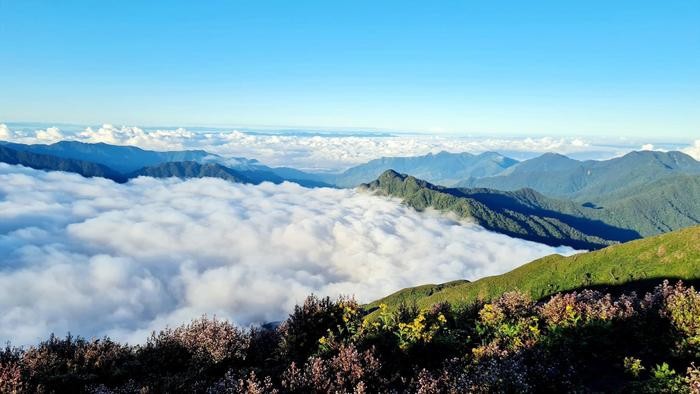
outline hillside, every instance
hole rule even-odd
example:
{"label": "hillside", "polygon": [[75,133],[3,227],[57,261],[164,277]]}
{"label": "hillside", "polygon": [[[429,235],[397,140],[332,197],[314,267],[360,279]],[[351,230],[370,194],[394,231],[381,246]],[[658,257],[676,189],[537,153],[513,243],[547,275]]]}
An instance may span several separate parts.
{"label": "hillside", "polygon": [[376,181],[363,185],[363,189],[386,195],[402,198],[405,203],[419,210],[431,208],[455,213],[461,218],[470,220],[490,230],[516,237],[555,246],[565,245],[580,249],[596,249],[612,244],[638,238],[639,234],[633,231],[614,227],[581,214],[582,210],[596,211],[594,208],[579,207],[574,203],[550,199],[530,189],[526,189],[515,192],[503,192],[486,189],[453,189],[436,186],[421,180],[389,170],[380,176]]}
{"label": "hillside", "polygon": [[0,162],[15,165],[20,165],[41,170],[62,171],[76,173],[86,177],[101,177],[110,179],[119,182],[126,182],[126,177],[108,167],[98,164],[81,160],[60,158],[54,156],[16,150],[0,145]]}
{"label": "hillside", "polygon": [[633,287],[649,283],[656,285],[664,278],[677,278],[689,281],[700,280],[700,225],[665,234],[612,246],[596,251],[565,257],[558,255],[551,255],[531,262],[502,275],[483,278],[473,282],[463,281],[455,281],[440,285],[426,285],[413,288],[404,289],[370,304],[370,308],[383,303],[394,309],[402,302],[412,303],[414,300],[420,308],[427,308],[437,303],[445,301],[458,304],[467,304],[479,300],[491,300],[508,291],[518,290],[538,299],[557,293],[583,288],[600,287],[612,288],[624,286]]}
{"label": "hillside", "polygon": [[128,173],[146,167],[173,161],[198,161],[213,155],[201,150],[171,151],[162,152],[147,150],[132,146],[121,146],[102,143],[86,143],[75,141],[61,141],[50,145],[40,144],[1,143],[5,146],[16,150],[54,156],[60,158],[82,160],[103,165],[121,173]]}
{"label": "hillside", "polygon": [[354,187],[374,180],[385,171],[391,169],[401,173],[406,173],[433,183],[448,186],[452,185],[462,180],[473,177],[477,178],[495,175],[516,164],[518,161],[493,152],[488,152],[477,155],[466,153],[451,153],[443,151],[438,153],[412,157],[382,157],[351,168],[338,175],[328,175],[324,177],[326,181],[340,187]]}
{"label": "hillside", "polygon": [[151,167],[147,167],[130,174],[129,178],[144,176],[159,178],[175,177],[182,178],[200,178],[207,177],[218,178],[233,182],[250,183],[254,183],[249,178],[236,171],[218,164],[212,163],[201,164],[196,162],[188,161],[183,162],[170,162]]}
{"label": "hillside", "polygon": [[[608,241],[624,241],[658,234],[700,224],[700,200],[694,197],[700,194],[700,175],[674,175],[637,186],[627,186],[601,200],[600,204],[579,202],[549,198],[531,189],[522,189],[514,191],[501,191],[483,188],[447,188],[438,186],[407,176],[401,176],[392,171],[384,174],[376,181],[366,185],[370,189],[389,195],[401,198],[409,205],[420,210],[430,207],[457,213],[460,217],[473,219],[478,223],[491,230],[526,239],[552,244],[565,240],[567,245],[573,245],[572,240],[592,241],[580,235],[599,237]],[[475,205],[475,200],[496,213],[483,214],[480,209],[465,209],[465,205]],[[540,228],[538,216],[556,219],[556,224],[547,219],[547,223],[562,228]],[[500,220],[505,217],[512,219],[516,224]],[[578,232],[574,232],[566,226],[561,227],[560,221]],[[531,232],[529,237],[522,235]]]}
{"label": "hillside", "polygon": [[617,193],[609,195],[602,199],[597,213],[599,218],[612,225],[625,228],[632,228],[643,236],[653,235],[700,224],[700,195],[700,175],[681,175],[662,179],[642,185],[628,187]]}
{"label": "hillside", "polygon": [[680,175],[700,175],[700,163],[682,152],[634,151],[620,157],[608,160],[598,161],[593,160],[579,161],[557,154],[549,153],[517,164],[494,176],[468,179],[461,182],[457,186],[472,187],[484,187],[502,190],[515,190],[523,188],[531,188],[551,197],[568,198],[583,202],[598,202],[609,201],[613,194],[619,198],[622,194],[630,196],[635,188],[663,179]]}
{"label": "hillside", "polygon": [[306,187],[330,187],[322,181],[319,175],[307,173],[291,168],[281,167],[277,168],[265,166],[257,160],[237,157],[224,157],[199,150],[171,151],[153,151],[131,146],[120,146],[101,143],[86,143],[75,141],[63,141],[48,145],[40,144],[29,145],[0,141],[0,147],[22,153],[0,156],[0,162],[11,164],[19,164],[38,169],[73,172],[86,176],[102,176],[116,181],[123,182],[132,177],[139,176],[167,177],[174,176],[182,178],[201,177],[215,177],[237,182],[256,183],[264,182],[281,183],[285,181],[294,182]]}

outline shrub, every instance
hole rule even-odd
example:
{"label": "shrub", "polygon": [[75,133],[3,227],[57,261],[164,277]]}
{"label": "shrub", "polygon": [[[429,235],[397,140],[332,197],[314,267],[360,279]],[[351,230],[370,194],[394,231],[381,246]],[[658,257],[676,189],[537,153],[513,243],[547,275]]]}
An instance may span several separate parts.
{"label": "shrub", "polygon": [[285,360],[301,362],[317,351],[320,339],[329,335],[343,339],[348,338],[356,333],[362,323],[362,319],[359,304],[353,299],[342,297],[335,301],[327,297],[320,299],[314,296],[309,296],[302,306],[296,306],[293,313],[289,317],[279,328],[281,339],[280,347],[281,353]]}
{"label": "shrub", "polygon": [[666,362],[656,366],[651,370],[652,378],[647,387],[650,392],[661,393],[676,393],[684,391],[683,378],[676,373]]}
{"label": "shrub", "polygon": [[687,374],[685,380],[688,386],[689,390],[692,394],[700,394],[700,368],[696,367],[694,363],[687,369]]}
{"label": "shrub", "polygon": [[[51,335],[49,339],[25,350],[8,346],[0,352],[0,392],[87,392],[114,393],[191,392],[195,393],[332,392],[340,393],[391,392],[446,393],[469,392],[688,392],[700,394],[700,372],[693,362],[698,356],[700,294],[691,287],[665,282],[640,298],[633,294],[616,296],[588,290],[556,295],[539,304],[519,292],[507,293],[487,304],[471,304],[455,308],[444,302],[422,311],[409,304],[392,313],[382,304],[377,319],[363,319],[363,311],[355,300],[310,297],[276,329],[251,328],[243,330],[226,321],[204,317],[175,328],[154,332],[143,345],[125,346],[107,339],[58,338]],[[645,369],[640,359],[655,368]]]}
{"label": "shrub", "polygon": [[341,345],[335,355],[327,360],[317,356],[309,358],[302,369],[297,368],[296,363],[291,364],[282,376],[282,385],[285,389],[295,393],[307,393],[311,392],[322,393],[360,393],[381,391],[385,383],[380,374],[381,364],[374,354],[372,349],[361,352],[353,345]]}
{"label": "shrub", "polygon": [[477,332],[482,338],[482,345],[472,350],[474,355],[478,358],[498,356],[502,357],[512,352],[534,345],[540,336],[539,319],[535,314],[534,303],[527,295],[517,292],[510,292],[504,294],[492,303],[484,305],[479,312],[479,319],[476,325]]}
{"label": "shrub", "polygon": [[673,290],[667,294],[665,304],[661,311],[662,315],[668,318],[671,322],[675,329],[682,333],[683,339],[679,342],[679,346],[682,350],[690,352],[693,357],[700,357],[700,294],[692,287],[687,288],[680,284],[673,288]]}
{"label": "shrub", "polygon": [[68,335],[64,340],[51,335],[49,339],[34,347],[29,348],[22,356],[21,364],[23,369],[27,371],[27,385],[31,390],[42,391],[48,389],[59,391],[78,391],[84,386],[100,383],[113,385],[121,382],[127,378],[129,369],[133,361],[133,353],[128,346],[116,343],[107,338],[88,341]]}
{"label": "shrub", "polygon": [[639,378],[642,371],[645,370],[641,362],[641,360],[633,357],[625,357],[623,364],[626,371],[635,378]]}

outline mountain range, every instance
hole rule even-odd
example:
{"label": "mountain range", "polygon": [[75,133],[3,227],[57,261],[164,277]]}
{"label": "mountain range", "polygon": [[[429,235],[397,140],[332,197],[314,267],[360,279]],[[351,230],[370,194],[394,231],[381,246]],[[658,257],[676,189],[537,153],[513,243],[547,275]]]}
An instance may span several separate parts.
{"label": "mountain range", "polygon": [[700,199],[695,198],[700,192],[700,176],[676,176],[639,187],[643,190],[625,189],[637,193],[623,196],[604,207],[568,200],[550,198],[532,189],[526,188],[513,191],[502,191],[484,188],[446,188],[388,170],[375,181],[364,185],[363,188],[381,194],[401,198],[406,204],[419,210],[429,208],[456,213],[458,217],[472,221],[490,230],[516,237],[552,245],[567,245],[576,248],[597,249],[611,244],[700,224]]}
{"label": "mountain range", "polygon": [[476,155],[468,153],[451,153],[443,151],[436,154],[430,153],[422,156],[408,157],[383,157],[351,168],[339,174],[323,176],[325,181],[338,187],[354,187],[372,181],[378,177],[385,171],[391,169],[398,172],[409,174],[432,183],[448,186],[458,183],[466,179],[493,176],[518,163],[517,161],[494,152],[487,152]]}
{"label": "mountain range", "polygon": [[99,143],[92,144],[75,141],[61,141],[50,145],[40,144],[1,143],[6,147],[14,150],[54,156],[59,158],[86,161],[104,165],[120,173],[124,174],[136,171],[142,168],[156,165],[166,162],[191,161],[200,161],[207,157],[216,157],[202,150],[167,151],[163,152],[147,150],[131,146],[122,146]]}
{"label": "mountain range", "polygon": [[463,187],[483,187],[501,190],[515,190],[523,188],[531,188],[551,197],[566,198],[584,202],[609,202],[617,199],[622,195],[632,196],[637,188],[674,175],[700,175],[700,163],[688,155],[681,152],[633,151],[621,157],[599,161],[592,160],[578,161],[559,154],[549,153],[516,164],[493,176],[465,179],[456,185]]}
{"label": "mountain range", "polygon": [[130,146],[120,146],[101,143],[92,144],[75,141],[62,141],[50,145],[34,144],[34,145],[0,142],[4,154],[0,157],[0,161],[45,170],[58,170],[78,173],[85,176],[100,176],[120,182],[139,176],[192,178],[190,177],[215,177],[237,182],[254,183],[268,182],[279,183],[286,181],[295,182],[307,187],[332,186],[321,181],[316,175],[290,168],[282,167],[275,168],[266,166],[254,159],[238,158],[227,158],[201,150],[157,152]]}
{"label": "mountain range", "polygon": [[616,243],[638,238],[639,234],[634,231],[614,227],[600,221],[588,218],[582,211],[595,209],[582,207],[570,202],[550,199],[530,189],[523,189],[513,192],[505,192],[489,189],[448,188],[432,184],[414,177],[388,170],[375,181],[365,184],[360,188],[376,193],[400,198],[408,205],[418,210],[424,210],[428,208],[455,213],[459,218],[474,222],[487,229],[514,237],[543,243],[554,246],[565,245],[580,249],[596,249]]}
{"label": "mountain range", "polygon": [[66,159],[58,157],[52,155],[40,154],[27,151],[22,151],[9,148],[0,144],[0,162],[15,165],[20,165],[40,170],[61,171],[76,173],[86,177],[101,177],[110,179],[118,182],[122,182],[126,181],[126,177],[122,174],[104,165],[88,161],[73,159]]}
{"label": "mountain range", "polygon": [[414,157],[384,157],[353,167],[339,174],[310,173],[287,167],[269,167],[254,159],[224,157],[201,150],[157,152],[129,146],[62,141],[51,145],[30,145],[0,142],[0,162],[22,165],[38,169],[74,172],[88,177],[95,176],[123,182],[138,176],[190,178],[213,177],[235,182],[251,183],[292,181],[307,187],[346,187],[362,185],[364,189],[401,198],[409,205],[420,210],[428,208],[454,212],[461,218],[475,222],[490,230],[520,238],[557,246],[566,245],[583,249],[597,249],[617,243],[700,224],[700,178],[700,162],[680,152],[641,151],[604,161],[578,161],[562,155],[549,153],[520,162],[490,151],[479,155],[443,152]]}

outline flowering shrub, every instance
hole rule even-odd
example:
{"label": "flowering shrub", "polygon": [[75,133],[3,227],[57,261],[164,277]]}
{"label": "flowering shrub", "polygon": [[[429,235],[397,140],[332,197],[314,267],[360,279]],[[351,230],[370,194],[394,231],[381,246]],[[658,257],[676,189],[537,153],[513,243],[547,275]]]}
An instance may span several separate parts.
{"label": "flowering shrub", "polygon": [[696,367],[694,363],[689,367],[687,369],[687,373],[685,381],[688,385],[689,391],[693,394],[700,394],[700,368]]}
{"label": "flowering shrub", "polygon": [[212,386],[208,388],[207,392],[212,394],[219,393],[242,394],[276,394],[280,391],[275,388],[271,378],[268,376],[261,380],[257,376],[253,370],[246,376],[242,377],[238,377],[234,371],[228,371],[224,377]]}
{"label": "flowering shrub", "polygon": [[242,330],[226,321],[203,317],[193,321],[190,324],[178,327],[173,330],[168,330],[161,332],[160,336],[170,336],[178,343],[191,352],[193,356],[202,359],[208,359],[216,363],[222,362],[227,359],[238,361],[243,361],[246,355],[246,351],[249,346],[249,339]]}
{"label": "flowering shrub", "polygon": [[370,349],[360,353],[353,345],[341,345],[336,355],[327,360],[316,356],[311,357],[300,370],[293,362],[283,375],[282,386],[287,390],[294,393],[308,393],[312,392],[323,393],[358,393],[375,392],[381,389],[383,381],[380,374],[381,364]]}
{"label": "flowering shrub", "polygon": [[24,352],[20,361],[27,388],[33,387],[38,391],[48,390],[67,391],[78,391],[81,387],[102,382],[112,383],[122,380],[128,373],[128,368],[133,356],[132,349],[127,346],[116,343],[108,339],[99,339],[88,341],[68,335],[64,340],[51,335],[48,340]]}
{"label": "flowering shrub", "polygon": [[547,324],[551,327],[561,327],[568,328],[596,322],[606,322],[616,319],[629,319],[636,313],[636,308],[639,302],[635,294],[623,295],[614,301],[610,294],[602,294],[598,291],[584,290],[580,292],[574,292],[566,294],[558,294],[552,297],[548,302],[541,306],[539,312]]}
{"label": "flowering shrub", "polygon": [[288,361],[303,361],[318,350],[319,344],[324,345],[323,337],[330,337],[342,339],[346,339],[354,335],[362,324],[362,318],[359,304],[353,299],[341,297],[338,301],[334,301],[327,297],[320,299],[314,296],[309,296],[302,306],[296,306],[294,311],[280,327],[281,341],[280,345],[282,354]]}
{"label": "flowering shrub", "polygon": [[484,305],[479,314],[479,319],[476,326],[478,332],[483,339],[483,344],[472,351],[477,358],[496,356],[505,356],[510,352],[517,351],[525,347],[529,347],[536,343],[541,333],[539,326],[539,319],[535,314],[533,301],[527,296],[518,292],[510,292],[504,294],[492,303]]}
{"label": "flowering shrub", "polygon": [[135,348],[135,365],[141,366],[138,372],[144,387],[154,391],[179,391],[190,387],[202,389],[217,379],[217,375],[231,368],[243,365],[250,343],[250,335],[226,321],[203,317],[188,324],[172,329],[168,328],[152,335],[144,344]]}
{"label": "flowering shrub", "polygon": [[602,392],[619,390],[633,392],[686,392],[700,394],[700,371],[697,366],[700,331],[700,294],[693,287],[665,282],[640,298],[634,293],[615,296],[589,290],[555,295],[538,303],[519,292],[508,292],[488,303],[453,306],[443,302],[423,311],[409,304],[392,312],[383,304],[375,317],[365,318],[365,310],[354,300],[310,297],[275,329],[256,328],[242,329],[226,321],[203,317],[179,327],[169,328],[153,334],[145,343],[131,347],[106,339],[58,338],[54,336],[26,350],[8,346],[0,352],[0,393],[49,392],[142,393],[171,392],[216,393],[322,393],[409,392],[426,393],[557,392]]}
{"label": "flowering shrub", "polygon": [[420,312],[416,318],[411,323],[399,323],[396,334],[399,340],[399,348],[405,350],[417,343],[425,344],[431,342],[434,336],[443,328],[446,323],[446,317],[441,313],[436,316],[432,316],[424,312]]}
{"label": "flowering shrub", "polygon": [[700,293],[696,292],[693,287],[685,288],[681,285],[677,285],[667,296],[665,305],[661,312],[664,316],[668,318],[676,329],[683,334],[684,338],[679,343],[679,347],[690,352],[696,357],[700,357]]}

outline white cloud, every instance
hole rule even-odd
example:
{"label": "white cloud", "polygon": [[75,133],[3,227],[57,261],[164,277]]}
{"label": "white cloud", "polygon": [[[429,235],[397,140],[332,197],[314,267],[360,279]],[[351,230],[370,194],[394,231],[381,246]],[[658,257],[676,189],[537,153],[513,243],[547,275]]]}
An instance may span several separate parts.
{"label": "white cloud", "polygon": [[56,127],[49,127],[45,129],[40,129],[32,131],[18,130],[11,130],[6,124],[0,124],[0,140],[7,141],[30,144],[47,143],[53,143],[68,138],[68,136],[64,135],[60,129]]}
{"label": "white cloud", "polygon": [[31,343],[51,332],[90,335],[108,334],[120,340],[141,341],[152,330],[180,323],[207,312],[244,324],[282,319],[296,303],[312,292],[321,295],[355,294],[365,302],[407,286],[498,274],[545,254],[572,251],[568,248],[554,248],[485,231],[476,225],[460,225],[442,216],[418,213],[391,200],[349,190],[308,189],[292,184],[254,186],[229,183],[218,179],[166,180],[139,178],[123,185],[99,178],[86,179],[74,174],[38,171],[0,163],[0,303],[0,342]]}
{"label": "white cloud", "polygon": [[384,156],[413,156],[442,151],[478,153],[488,151],[537,153],[552,152],[567,154],[585,152],[609,151],[611,156],[618,154],[619,147],[612,148],[593,144],[579,138],[489,138],[481,137],[414,135],[404,134],[387,136],[344,134],[340,135],[326,134],[321,135],[280,133],[263,134],[237,131],[209,131],[195,132],[182,128],[163,130],[152,130],[129,126],[116,127],[108,123],[98,128],[87,128],[70,132],[53,128],[31,132],[12,131],[5,127],[5,136],[0,128],[0,139],[26,143],[40,143],[53,142],[59,139],[75,140],[94,143],[99,142],[121,145],[132,145],[147,149],[164,150],[203,149],[220,155],[253,158],[271,166],[289,166],[303,169],[337,171]]}
{"label": "white cloud", "polygon": [[8,126],[4,124],[0,124],[0,140],[10,140],[14,137],[11,131],[8,127]]}
{"label": "white cloud", "polygon": [[180,127],[173,130],[162,130],[146,131],[138,127],[133,127],[125,126],[118,128],[109,124],[105,124],[96,130],[89,127],[75,136],[75,139],[85,142],[97,143],[98,142],[120,145],[130,145],[137,146],[148,149],[163,150],[182,150],[186,146],[185,142],[189,140],[195,140],[196,134]]}
{"label": "white cloud", "polygon": [[276,165],[288,165],[303,168],[342,169],[384,156],[413,156],[444,151],[457,153],[464,152],[478,153],[488,151],[513,151],[543,153],[552,151],[563,153],[568,153],[591,150],[591,145],[580,139],[558,138],[545,137],[541,138],[484,138],[449,136],[405,135],[375,137],[365,136],[332,136],[254,135],[238,132],[210,136],[210,140],[219,142],[205,148],[217,154],[231,154],[256,158],[264,162]]}
{"label": "white cloud", "polygon": [[695,140],[693,144],[693,145],[690,146],[684,149],[681,151],[689,155],[697,160],[700,160],[700,140]]}
{"label": "white cloud", "polygon": [[641,146],[641,150],[648,151],[653,151],[654,149],[654,145],[648,143]]}
{"label": "white cloud", "polygon": [[46,142],[55,142],[64,139],[64,136],[58,127],[50,127],[44,130],[36,130],[36,138],[41,141]]}

